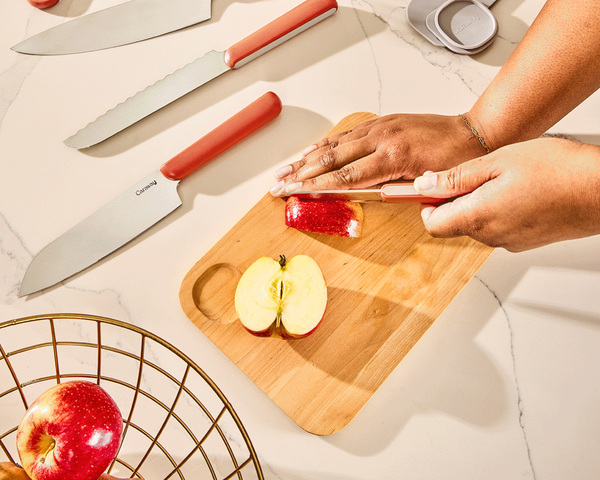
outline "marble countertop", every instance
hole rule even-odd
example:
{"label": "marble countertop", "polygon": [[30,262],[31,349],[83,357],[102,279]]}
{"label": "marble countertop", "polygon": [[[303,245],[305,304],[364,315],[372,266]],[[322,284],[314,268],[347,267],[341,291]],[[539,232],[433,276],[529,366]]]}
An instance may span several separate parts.
{"label": "marble countertop", "polygon": [[[343,117],[358,110],[382,114],[400,112],[455,114],[467,110],[506,60],[543,4],[542,0],[500,0],[491,8],[499,23],[499,35],[490,49],[469,58],[430,44],[406,22],[407,0],[341,0],[339,12],[329,19],[250,64],[190,94],[102,144],[78,152],[61,142],[113,105],[212,49],[223,49],[298,3],[294,0],[214,1],[212,20],[169,35],[123,47],[78,55],[43,57],[20,55],[9,49],[23,39],[73,17],[120,2],[116,0],[63,0],[51,10],[37,10],[23,0],[2,1],[0,8],[0,321],[38,314],[77,312],[115,318],[147,329],[181,349],[206,371],[233,405],[252,439],[267,480],[498,479],[596,479],[600,477],[600,374],[600,237],[566,242],[515,255],[497,249],[350,424],[334,436],[318,437],[301,430],[190,322],[179,307],[178,292],[183,275],[269,190],[275,169],[290,162]],[[17,298],[21,279],[33,255],[51,240],[269,89],[280,95],[284,106],[280,118],[179,185],[184,206],[122,249],[82,273],[39,294]],[[600,144],[600,96],[598,91],[550,132]]]}

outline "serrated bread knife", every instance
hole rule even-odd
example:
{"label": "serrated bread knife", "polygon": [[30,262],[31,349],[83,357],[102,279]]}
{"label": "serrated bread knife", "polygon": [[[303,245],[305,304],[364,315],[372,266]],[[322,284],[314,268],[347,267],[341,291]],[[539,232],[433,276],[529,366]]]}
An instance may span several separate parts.
{"label": "serrated bread knife", "polygon": [[141,180],[43,248],[31,261],[21,285],[19,296],[24,296],[51,286],[83,270],[132,240],[182,204],[176,188],[180,181],[278,116],[282,108],[280,97],[269,91],[186,149],[165,163],[156,171]]}
{"label": "serrated bread knife", "polygon": [[295,191],[289,194],[300,198],[319,200],[343,200],[361,203],[381,202],[390,203],[439,203],[445,201],[446,199],[425,196],[418,193],[414,187],[413,182],[405,181],[389,183],[373,188],[361,189],[312,190],[300,191]]}
{"label": "serrated bread knife", "polygon": [[31,37],[12,47],[12,49],[20,53],[41,55],[57,55],[89,52],[133,43],[165,34],[211,19],[211,0],[130,0],[125,2],[63,23]]}
{"label": "serrated bread knife", "polygon": [[307,0],[223,52],[212,51],[124,101],[95,120],[74,135],[64,141],[66,145],[76,148],[86,148],[101,142],[188,93],[230,70],[237,69],[335,13],[337,9],[337,2],[333,0]]}

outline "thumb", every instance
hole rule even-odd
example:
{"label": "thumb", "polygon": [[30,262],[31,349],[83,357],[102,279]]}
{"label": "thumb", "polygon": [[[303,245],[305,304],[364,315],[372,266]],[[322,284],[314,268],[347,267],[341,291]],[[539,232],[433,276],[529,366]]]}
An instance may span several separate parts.
{"label": "thumb", "polygon": [[476,159],[466,162],[448,170],[440,172],[426,172],[421,176],[414,180],[414,187],[418,193],[430,196],[442,198],[451,198],[463,195],[472,192],[479,187],[498,175],[497,174],[493,161],[486,157],[481,157]]}

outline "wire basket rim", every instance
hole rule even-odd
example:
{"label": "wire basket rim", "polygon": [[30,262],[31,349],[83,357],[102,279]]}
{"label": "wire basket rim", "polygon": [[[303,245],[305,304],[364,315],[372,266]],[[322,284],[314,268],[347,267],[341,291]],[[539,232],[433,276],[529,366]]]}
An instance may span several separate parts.
{"label": "wire basket rim", "polygon": [[[129,330],[155,342],[177,356],[182,360],[201,377],[217,396],[224,406],[222,413],[226,410],[234,421],[248,449],[249,456],[256,470],[259,480],[264,479],[260,462],[248,433],[232,404],[217,385],[203,369],[187,355],[178,348],[155,334],[141,327],[116,319],[98,315],[75,313],[52,313],[27,316],[2,322],[0,322],[0,332],[4,329],[12,326],[43,321],[47,321],[51,323],[55,320],[79,320],[95,322],[99,329],[101,324],[111,325]],[[0,358],[8,362],[9,353],[3,352]],[[13,378],[19,391],[25,384],[19,384],[16,377]],[[51,342],[54,347],[59,343],[53,338]],[[98,339],[98,349],[104,347]],[[60,381],[58,374],[56,379]]]}

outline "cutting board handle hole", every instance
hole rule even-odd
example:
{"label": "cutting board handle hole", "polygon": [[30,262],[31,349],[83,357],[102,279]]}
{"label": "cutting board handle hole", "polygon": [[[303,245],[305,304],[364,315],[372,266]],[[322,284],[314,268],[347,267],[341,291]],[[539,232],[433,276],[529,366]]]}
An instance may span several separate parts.
{"label": "cutting board handle hole", "polygon": [[242,274],[238,268],[228,263],[219,263],[211,266],[202,273],[197,279],[192,290],[193,301],[197,309],[208,319],[223,324],[233,323],[237,318],[234,301],[236,287]]}

